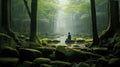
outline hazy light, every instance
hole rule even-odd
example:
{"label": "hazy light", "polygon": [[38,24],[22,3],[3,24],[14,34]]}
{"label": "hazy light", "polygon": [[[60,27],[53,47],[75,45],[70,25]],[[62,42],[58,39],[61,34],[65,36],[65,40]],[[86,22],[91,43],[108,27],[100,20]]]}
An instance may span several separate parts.
{"label": "hazy light", "polygon": [[55,26],[55,32],[58,33],[64,33],[62,34],[69,32],[70,30],[69,29],[71,28],[68,28],[69,25],[68,20],[70,19],[66,19],[69,17],[65,11],[68,6],[69,2],[69,0],[59,0],[58,7],[59,5],[59,9],[57,11],[56,24],[55,23],[56,28]]}

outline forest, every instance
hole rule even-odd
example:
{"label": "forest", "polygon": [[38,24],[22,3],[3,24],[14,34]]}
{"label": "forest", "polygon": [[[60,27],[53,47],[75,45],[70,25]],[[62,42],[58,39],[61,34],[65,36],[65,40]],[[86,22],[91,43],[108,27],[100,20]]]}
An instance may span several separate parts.
{"label": "forest", "polygon": [[120,13],[120,0],[0,0],[0,67],[120,67]]}

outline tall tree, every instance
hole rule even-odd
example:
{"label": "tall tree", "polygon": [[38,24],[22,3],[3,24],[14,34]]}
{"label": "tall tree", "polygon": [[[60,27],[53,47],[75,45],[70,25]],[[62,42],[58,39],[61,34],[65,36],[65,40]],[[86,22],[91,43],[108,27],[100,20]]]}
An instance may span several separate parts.
{"label": "tall tree", "polygon": [[99,39],[97,31],[97,26],[96,17],[96,13],[95,0],[90,0],[91,4],[91,8],[92,20],[92,26],[93,38],[93,43],[91,47],[95,45],[98,45],[99,43]]}
{"label": "tall tree", "polygon": [[37,33],[36,35],[37,29],[37,0],[32,0],[31,5],[31,25],[30,23],[31,28],[30,37],[30,41],[34,41],[35,42],[37,37]]}
{"label": "tall tree", "polygon": [[7,34],[13,38],[17,44],[17,45],[21,45],[17,37],[13,31],[12,31],[10,27],[11,19],[11,0],[1,0],[1,8],[2,12],[1,16],[2,14],[2,19],[1,26],[4,31],[0,31],[3,33],[6,33]]}
{"label": "tall tree", "polygon": [[[117,33],[120,33],[119,30],[120,32],[120,28],[119,17],[119,0],[108,0],[109,4],[108,2],[109,10],[108,8],[109,14],[108,12],[109,16],[108,14],[109,20],[108,18],[109,22],[109,25],[106,31],[101,35],[100,40],[106,42],[107,42],[108,39],[111,38]],[[102,46],[103,46],[103,45],[102,44]]]}

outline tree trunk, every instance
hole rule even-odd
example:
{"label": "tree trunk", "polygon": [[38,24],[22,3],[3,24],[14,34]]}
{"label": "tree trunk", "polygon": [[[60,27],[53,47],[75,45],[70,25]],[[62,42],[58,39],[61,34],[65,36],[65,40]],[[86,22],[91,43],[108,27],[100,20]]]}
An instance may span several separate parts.
{"label": "tree trunk", "polygon": [[90,0],[91,2],[91,8],[92,20],[92,26],[93,38],[93,43],[91,47],[95,45],[98,45],[99,43],[99,39],[97,31],[97,26],[96,17],[96,13],[95,0]]}
{"label": "tree trunk", "polygon": [[30,37],[30,41],[31,41],[35,42],[37,37],[37,33],[36,35],[37,29],[37,0],[32,0],[31,5],[31,25],[30,23],[31,27]]}
{"label": "tree trunk", "polygon": [[10,21],[10,18],[9,7],[8,8],[10,0],[2,0],[1,2],[2,6],[1,11],[2,9],[2,15],[1,13],[2,17],[2,23],[1,24],[2,28],[9,32],[10,30],[10,23],[9,25]]}
{"label": "tree trunk", "polygon": [[21,44],[18,39],[14,32],[12,32],[11,28],[10,30],[11,17],[11,0],[1,0],[1,8],[2,12],[1,16],[2,14],[2,19],[1,26],[4,31],[2,31],[2,33],[6,33],[7,34],[13,38],[17,44],[17,45],[21,45]]}
{"label": "tree trunk", "polygon": [[[115,34],[115,33],[119,33],[120,29],[119,16],[119,2],[118,1],[120,0],[108,0],[109,4],[108,2],[109,9],[107,10],[109,11],[108,15],[109,19],[108,18],[109,24],[109,25],[106,31],[101,35],[100,39],[102,43],[107,43],[107,41],[108,39],[113,37]],[[104,46],[103,44],[102,46]]]}

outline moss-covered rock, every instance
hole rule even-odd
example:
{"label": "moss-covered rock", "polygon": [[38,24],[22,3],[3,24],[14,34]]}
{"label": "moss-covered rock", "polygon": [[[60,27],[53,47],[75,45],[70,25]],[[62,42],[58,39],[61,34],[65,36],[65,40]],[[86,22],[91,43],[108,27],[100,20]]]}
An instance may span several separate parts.
{"label": "moss-covered rock", "polygon": [[67,51],[65,47],[63,46],[59,46],[56,48],[55,55],[55,59],[60,60],[66,61],[67,59]]}
{"label": "moss-covered rock", "polygon": [[53,61],[51,62],[52,66],[53,67],[71,67],[71,63],[67,62],[59,61]]}
{"label": "moss-covered rock", "polygon": [[40,67],[52,67],[52,65],[46,64],[41,64]]}
{"label": "moss-covered rock", "polygon": [[0,57],[0,67],[16,67],[17,64],[19,60],[18,58],[10,58],[4,57]]}
{"label": "moss-covered rock", "polygon": [[109,64],[108,67],[120,67],[120,58],[113,58],[109,60]]}
{"label": "moss-covered rock", "polygon": [[94,47],[93,49],[92,47],[92,52],[96,54],[103,55],[104,55],[104,56],[109,54],[109,52],[107,48],[102,48]]}
{"label": "moss-covered rock", "polygon": [[54,40],[51,42],[56,43],[60,43],[60,41],[58,40]]}
{"label": "moss-covered rock", "polygon": [[69,49],[68,51],[68,55],[69,59],[67,59],[71,62],[80,62],[85,61],[91,58],[99,58],[100,56],[101,55],[94,54],[90,52],[83,51],[75,49]]}
{"label": "moss-covered rock", "polygon": [[36,58],[41,57],[41,55],[42,55],[40,51],[33,49],[25,48],[21,48],[20,50],[19,48],[20,57],[22,61],[27,60],[32,61]]}
{"label": "moss-covered rock", "polygon": [[86,63],[82,62],[81,62],[77,65],[80,67],[90,67],[90,65]]}
{"label": "moss-covered rock", "polygon": [[36,58],[34,61],[34,66],[36,67],[40,67],[42,63],[43,64],[50,64],[50,61],[52,61],[48,58]]}
{"label": "moss-covered rock", "polygon": [[23,63],[18,66],[20,67],[33,67],[33,62],[28,61],[24,61]]}
{"label": "moss-covered rock", "polygon": [[80,43],[85,43],[85,40],[78,40],[75,42]]}
{"label": "moss-covered rock", "polygon": [[9,36],[9,35],[2,33],[0,33],[0,49],[1,49],[7,46],[15,46],[16,44],[12,38],[12,37]]}
{"label": "moss-covered rock", "polygon": [[98,59],[96,63],[96,66],[94,67],[107,67],[108,65],[108,60],[104,57],[102,57]]}
{"label": "moss-covered rock", "polygon": [[51,47],[40,47],[36,48],[36,49],[42,52],[42,56],[45,57],[51,58],[50,57],[50,55],[53,54],[54,50],[55,52],[55,48]]}
{"label": "moss-covered rock", "polygon": [[7,47],[3,48],[0,52],[0,56],[3,57],[19,57],[19,52],[15,49],[11,47]]}

